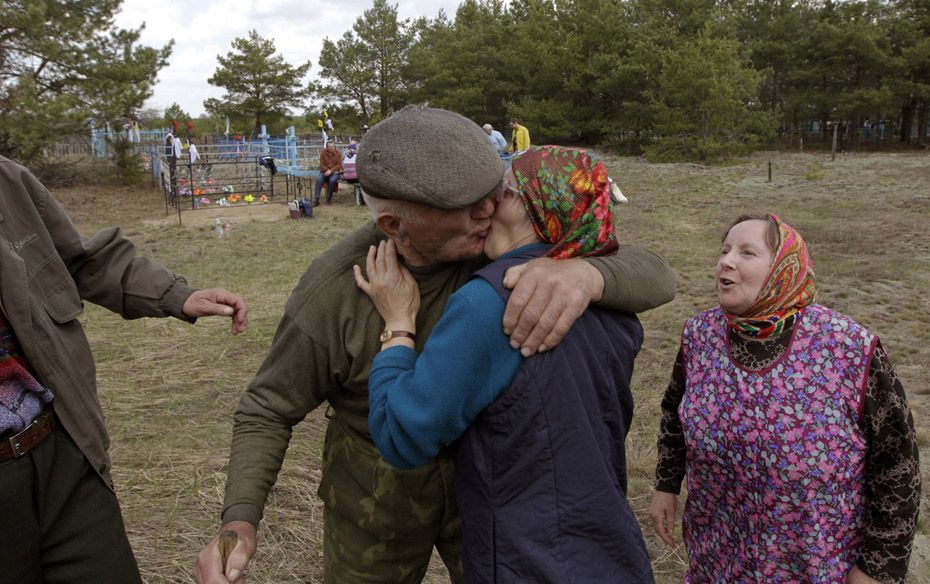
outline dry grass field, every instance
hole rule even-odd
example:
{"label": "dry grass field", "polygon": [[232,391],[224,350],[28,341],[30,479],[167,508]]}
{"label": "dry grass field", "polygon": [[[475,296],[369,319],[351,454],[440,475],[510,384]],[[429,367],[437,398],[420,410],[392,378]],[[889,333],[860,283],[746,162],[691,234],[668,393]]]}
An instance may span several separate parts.
{"label": "dry grass field", "polygon": [[[310,261],[340,237],[368,219],[367,209],[353,206],[350,193],[341,192],[335,205],[320,207],[313,220],[291,221],[280,204],[185,212],[180,226],[176,213],[165,217],[163,201],[157,191],[86,187],[55,191],[84,232],[118,223],[145,254],[163,261],[200,286],[223,286],[241,293],[251,306],[250,331],[236,338],[229,335],[224,321],[203,320],[194,326],[170,319],[126,321],[89,304],[82,317],[97,358],[100,394],[111,431],[115,479],[133,545],[147,583],[188,583],[195,554],[216,530],[224,485],[232,416],[238,397],[266,354],[288,293]],[[678,295],[674,302],[642,316],[647,338],[638,360],[633,386],[638,405],[629,442],[631,499],[644,528],[659,583],[681,582],[684,548],[670,549],[653,537],[648,517],[659,405],[676,351],[681,326],[687,317],[715,303],[712,275],[721,230],[730,219],[747,210],[773,210],[806,236],[815,262],[821,302],[850,315],[880,335],[902,377],[919,430],[925,495],[909,583],[930,583],[930,357],[930,334],[925,320],[930,316],[930,155],[912,153],[848,155],[831,162],[825,154],[760,153],[727,166],[714,167],[680,164],[651,164],[636,158],[608,158],[608,166],[631,202],[619,209],[620,239],[645,245],[661,254],[677,271]],[[249,582],[280,584],[320,581],[322,508],[316,497],[325,417],[317,410],[297,428],[284,467],[269,501]],[[231,222],[233,229],[223,238],[215,237],[211,225],[216,216]],[[447,582],[439,565],[430,571],[429,583]],[[772,160],[773,181],[766,181],[768,160]]]}

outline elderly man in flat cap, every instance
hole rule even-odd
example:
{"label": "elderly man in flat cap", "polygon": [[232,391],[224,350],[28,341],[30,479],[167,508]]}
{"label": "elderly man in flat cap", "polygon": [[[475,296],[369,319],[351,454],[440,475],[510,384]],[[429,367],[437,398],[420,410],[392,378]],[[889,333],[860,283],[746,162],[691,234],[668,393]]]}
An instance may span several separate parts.
{"label": "elderly man in flat cap", "polygon": [[[238,543],[223,567],[216,537],[199,553],[195,574],[200,584],[220,584],[238,580],[257,548],[256,532],[267,497],[283,461],[293,426],[325,401],[331,410],[324,445],[321,482],[317,491],[324,503],[324,583],[420,583],[436,547],[456,584],[463,581],[460,521],[452,488],[451,458],[447,452],[415,470],[399,471],[384,461],[372,441],[368,427],[368,379],[370,365],[385,339],[408,332],[383,330],[381,317],[367,296],[355,287],[352,265],[364,265],[369,247],[391,237],[419,285],[421,301],[416,327],[415,345],[421,349],[451,293],[469,279],[470,273],[487,262],[482,253],[504,166],[479,125],[447,110],[413,106],[405,108],[372,128],[359,145],[357,169],[374,221],[344,238],[313,262],[290,297],[267,358],[242,397],[236,413],[221,531],[237,531]],[[610,307],[636,312],[662,305],[674,296],[674,274],[656,254],[627,244],[615,256],[577,261],[534,260],[518,277],[502,327],[527,354],[555,345],[590,301]]]}

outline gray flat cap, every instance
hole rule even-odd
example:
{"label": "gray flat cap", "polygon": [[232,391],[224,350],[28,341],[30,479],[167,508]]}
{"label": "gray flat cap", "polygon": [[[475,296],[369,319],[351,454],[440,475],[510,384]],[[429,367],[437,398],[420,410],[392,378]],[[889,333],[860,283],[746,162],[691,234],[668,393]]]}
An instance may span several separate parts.
{"label": "gray flat cap", "polygon": [[361,185],[366,193],[375,197],[420,203],[442,209],[459,209],[475,203],[493,190],[501,181],[503,174],[503,163],[481,127],[459,114],[447,110],[418,106],[407,106],[373,127],[365,135],[358,147],[357,171]]}

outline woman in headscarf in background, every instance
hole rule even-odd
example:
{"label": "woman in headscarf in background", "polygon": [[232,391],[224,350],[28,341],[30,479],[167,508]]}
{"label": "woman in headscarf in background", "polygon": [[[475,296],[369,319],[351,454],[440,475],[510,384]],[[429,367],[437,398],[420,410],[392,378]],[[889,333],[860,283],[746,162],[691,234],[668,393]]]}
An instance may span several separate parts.
{"label": "woman in headscarf in background", "polygon": [[[373,363],[369,381],[370,407],[369,425],[374,441],[388,462],[402,469],[423,464],[447,446],[456,443],[455,486],[462,522],[466,580],[472,583],[653,583],[651,567],[639,526],[626,497],[625,440],[634,411],[630,385],[634,358],[643,340],[643,329],[634,315],[589,307],[558,346],[526,359],[512,347],[500,326],[508,293],[503,284],[505,270],[542,255],[558,259],[610,254],[617,248],[606,167],[585,151],[550,146],[531,149],[517,158],[505,175],[484,252],[492,261],[452,296],[420,355],[406,336],[386,341]],[[390,241],[368,254],[367,281],[356,266],[356,281],[370,295],[389,328],[414,331],[419,293],[411,275],[399,263]]]}
{"label": "woman in headscarf in background", "polygon": [[918,515],[920,478],[914,427],[904,390],[877,336],[851,319],[815,302],[814,268],[802,236],[789,225],[772,214],[740,216],[726,231],[715,273],[719,305],[687,321],[671,381],[662,402],[656,488],[651,514],[657,534],[672,546],[677,497],[683,479],[687,476],[688,494],[682,527],[690,561],[685,582],[850,583],[904,583]]}

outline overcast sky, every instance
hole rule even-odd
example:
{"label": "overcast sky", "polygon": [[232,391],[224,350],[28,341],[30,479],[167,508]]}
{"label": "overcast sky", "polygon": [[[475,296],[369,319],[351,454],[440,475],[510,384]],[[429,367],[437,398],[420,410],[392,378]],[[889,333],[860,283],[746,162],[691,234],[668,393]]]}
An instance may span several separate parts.
{"label": "overcast sky", "polygon": [[[144,107],[162,110],[175,101],[192,116],[203,114],[203,101],[210,97],[221,97],[224,90],[210,85],[207,80],[218,67],[217,56],[229,53],[233,39],[248,36],[249,30],[254,29],[264,38],[274,40],[277,51],[292,66],[311,61],[312,65],[307,80],[317,77],[319,53],[324,37],[336,41],[372,5],[372,1],[317,0],[123,0],[122,8],[115,21],[119,28],[137,28],[145,23],[141,39],[142,44],[159,47],[174,39],[175,43],[168,65],[160,71],[153,95]],[[401,19],[422,16],[435,17],[442,8],[451,19],[461,0],[394,0]]]}

